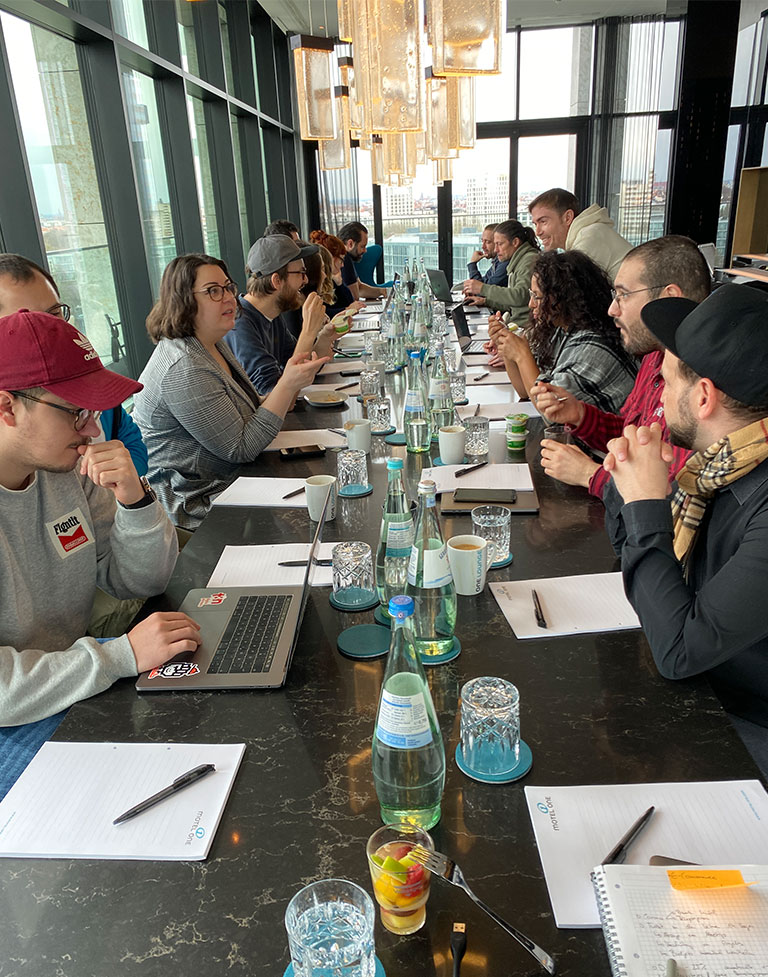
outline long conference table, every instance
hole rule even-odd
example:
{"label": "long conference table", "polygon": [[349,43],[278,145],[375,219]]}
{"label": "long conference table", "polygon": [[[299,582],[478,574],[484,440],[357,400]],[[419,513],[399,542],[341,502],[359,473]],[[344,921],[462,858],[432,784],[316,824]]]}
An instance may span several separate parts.
{"label": "long conference table", "polygon": [[[364,842],[381,822],[371,774],[371,736],[385,660],[353,661],[337,652],[336,637],[343,628],[372,620],[372,612],[345,615],[329,606],[328,589],[313,588],[286,685],[271,692],[164,693],[141,697],[129,680],[72,708],[54,738],[73,741],[180,742],[246,742],[245,756],[208,857],[205,862],[156,862],[1,859],[2,923],[0,930],[0,974],[36,977],[184,977],[218,975],[280,977],[289,961],[283,917],[289,899],[303,885],[318,878],[347,877],[371,891]],[[557,930],[523,793],[525,784],[566,785],[749,778],[760,776],[704,679],[672,682],[659,677],[641,630],[518,641],[487,589],[476,598],[459,597],[456,631],[463,648],[459,658],[427,672],[446,747],[447,777],[441,820],[432,832],[436,848],[457,860],[478,896],[556,957],[559,974],[598,977],[611,973],[601,930]],[[531,421],[527,455],[540,501],[540,514],[512,516],[512,566],[489,574],[492,581],[616,570],[618,565],[603,529],[603,507],[584,492],[549,479],[539,467],[540,418]],[[388,977],[445,977],[453,972],[448,942],[454,921],[467,923],[468,949],[461,971],[467,977],[507,977],[542,973],[533,960],[458,890],[433,878],[426,926],[413,936],[396,937],[376,923],[376,948]],[[521,734],[533,751],[533,768],[523,780],[506,786],[486,786],[463,776],[452,759],[459,736],[459,694],[464,682],[482,674],[510,679],[521,692]],[[189,589],[205,585],[225,544],[307,541],[311,530],[306,509],[214,508],[183,551],[166,594],[150,603],[152,609],[176,607]],[[430,456],[413,456],[376,438],[368,462],[374,494],[360,499],[340,499],[336,520],[327,524],[324,539],[377,541],[386,483],[386,460],[391,453],[403,457],[410,496]],[[329,450],[324,458],[287,462],[270,452],[242,474],[296,476],[336,471],[335,455]],[[361,411],[353,392],[347,407],[320,410],[299,403],[286,428],[338,427]],[[509,385],[470,389],[472,401],[495,403],[513,396]],[[404,393],[404,378],[396,374],[386,380],[398,417]],[[469,515],[443,518],[446,536],[468,531]],[[496,463],[510,460],[500,432],[492,432],[491,456]]]}

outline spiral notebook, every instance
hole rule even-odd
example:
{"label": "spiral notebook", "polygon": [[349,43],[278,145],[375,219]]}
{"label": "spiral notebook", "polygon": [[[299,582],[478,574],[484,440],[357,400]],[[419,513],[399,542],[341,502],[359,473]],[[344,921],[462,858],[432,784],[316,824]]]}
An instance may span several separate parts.
{"label": "spiral notebook", "polygon": [[[765,977],[768,973],[768,865],[666,867],[608,864],[594,869],[592,879],[613,977],[664,977],[668,959],[676,960],[678,977],[700,977],[705,974],[720,977]],[[734,874],[744,880],[733,885]]]}

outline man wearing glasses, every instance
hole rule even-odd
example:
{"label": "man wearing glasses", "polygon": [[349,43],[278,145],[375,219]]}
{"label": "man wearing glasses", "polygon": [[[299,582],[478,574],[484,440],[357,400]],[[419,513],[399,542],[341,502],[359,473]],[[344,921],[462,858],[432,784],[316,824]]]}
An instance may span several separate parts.
{"label": "man wearing glasses", "polygon": [[99,415],[142,389],[140,383],[105,369],[87,338],[58,316],[24,310],[0,319],[0,594],[0,727],[16,727],[40,722],[74,703],[107,689],[117,678],[133,676],[198,646],[198,627],[184,613],[155,613],[123,635],[102,643],[85,635],[96,590],[99,586],[118,598],[146,597],[164,590],[174,566],[178,550],[174,528],[138,473],[125,446],[119,441],[96,442]]}
{"label": "man wearing glasses", "polygon": [[[312,293],[302,302],[300,290],[307,280],[304,258],[317,252],[317,245],[299,245],[289,237],[277,234],[259,238],[250,249],[245,270],[248,277],[245,295],[239,296],[239,314],[234,327],[226,336],[226,340],[260,396],[264,397],[272,391],[282,374],[286,363],[296,353],[316,353],[320,357],[330,355],[334,333],[332,328],[327,328],[324,304],[317,293]],[[295,339],[281,317],[283,312],[302,308],[302,327],[299,339]]]}
{"label": "man wearing glasses", "polygon": [[[664,383],[661,373],[663,347],[642,321],[641,312],[649,302],[658,298],[684,297],[697,302],[703,301],[710,292],[711,278],[707,264],[694,242],[687,237],[671,235],[652,240],[635,248],[627,254],[618,271],[609,312],[621,332],[623,343],[628,352],[643,359],[633,389],[618,415],[606,413],[578,400],[564,388],[544,383],[536,384],[531,391],[531,397],[537,408],[548,420],[573,426],[574,435],[595,451],[605,454],[609,440],[620,435],[626,425],[647,425],[658,422],[666,440],[666,428],[661,401]],[[608,473],[592,458],[576,446],[544,440],[542,444],[542,464],[547,474],[567,484],[583,486],[593,495],[605,501],[604,494],[610,480]],[[672,478],[686,460],[688,451],[676,446],[670,472]]]}

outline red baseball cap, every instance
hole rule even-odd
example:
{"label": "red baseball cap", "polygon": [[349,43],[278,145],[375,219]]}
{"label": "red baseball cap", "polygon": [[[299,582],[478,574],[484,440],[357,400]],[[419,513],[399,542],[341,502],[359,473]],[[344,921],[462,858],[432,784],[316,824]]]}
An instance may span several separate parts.
{"label": "red baseball cap", "polygon": [[143,388],[142,384],[105,368],[88,338],[63,319],[46,313],[23,310],[0,318],[0,389],[21,390],[39,386],[81,408],[104,410],[115,407]]}

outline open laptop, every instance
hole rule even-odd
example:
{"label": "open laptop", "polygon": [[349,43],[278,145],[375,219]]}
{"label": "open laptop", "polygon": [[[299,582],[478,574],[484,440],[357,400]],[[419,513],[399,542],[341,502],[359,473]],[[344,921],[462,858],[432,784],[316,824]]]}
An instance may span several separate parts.
{"label": "open laptop", "polygon": [[457,305],[451,310],[450,314],[453,321],[458,343],[462,354],[482,353],[485,352],[484,345],[486,340],[472,340],[465,310],[461,305]]}
{"label": "open laptop", "polygon": [[311,545],[302,585],[207,588],[190,590],[179,607],[200,625],[202,642],[195,652],[180,654],[163,665],[142,674],[136,684],[137,691],[144,692],[263,688],[281,687],[287,676],[310,591],[330,496],[330,488]]}

